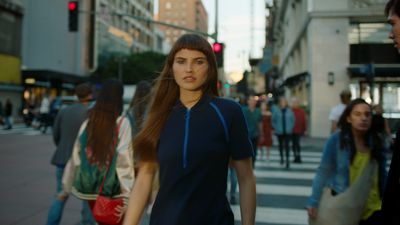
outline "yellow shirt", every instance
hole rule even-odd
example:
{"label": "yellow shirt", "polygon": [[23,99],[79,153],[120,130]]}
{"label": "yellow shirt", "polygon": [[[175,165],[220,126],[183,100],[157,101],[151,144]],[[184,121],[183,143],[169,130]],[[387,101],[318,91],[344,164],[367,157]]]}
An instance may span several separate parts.
{"label": "yellow shirt", "polygon": [[[362,219],[364,220],[366,219],[370,216],[376,211],[381,209],[381,201],[379,193],[378,178],[378,174],[377,170],[376,170],[373,177],[372,186],[371,190],[368,196],[367,202],[362,215]],[[356,151],[356,153],[353,162],[350,167],[350,185],[354,183],[357,178],[362,174],[364,168],[366,167],[369,162],[371,157],[369,152],[367,153],[360,152]]]}

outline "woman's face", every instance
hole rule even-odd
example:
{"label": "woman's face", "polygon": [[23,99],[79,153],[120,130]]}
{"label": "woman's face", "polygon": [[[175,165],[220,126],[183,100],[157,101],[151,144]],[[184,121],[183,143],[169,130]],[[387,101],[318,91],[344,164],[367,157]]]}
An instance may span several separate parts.
{"label": "woman's face", "polygon": [[207,78],[207,74],[209,65],[206,56],[201,52],[196,50],[182,49],[176,53],[174,59],[172,68],[173,70],[174,78],[176,82],[179,87],[181,92],[188,91],[194,92],[201,91],[202,86],[206,82]]}
{"label": "woman's face", "polygon": [[381,106],[379,105],[377,106],[376,106],[374,110],[375,112],[375,114],[380,115],[384,114],[383,113],[383,110]]}
{"label": "woman's face", "polygon": [[279,101],[279,104],[280,108],[284,108],[288,106],[287,100],[283,98],[282,97]]}
{"label": "woman's face", "polygon": [[249,108],[255,108],[257,103],[257,99],[256,96],[249,96],[247,102]]}
{"label": "woman's face", "polygon": [[365,104],[358,104],[353,107],[353,108],[350,114],[347,118],[347,122],[351,124],[353,130],[364,132],[368,131],[371,125],[371,111],[369,106]]}

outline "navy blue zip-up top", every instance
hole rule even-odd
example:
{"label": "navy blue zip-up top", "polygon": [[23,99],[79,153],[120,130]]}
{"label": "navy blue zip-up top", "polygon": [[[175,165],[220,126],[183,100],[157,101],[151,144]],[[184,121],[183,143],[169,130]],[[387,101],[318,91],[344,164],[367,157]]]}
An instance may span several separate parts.
{"label": "navy blue zip-up top", "polygon": [[161,133],[158,148],[158,157],[160,168],[160,188],[153,207],[150,224],[157,225],[234,225],[233,215],[226,197],[227,174],[229,159],[239,160],[253,156],[253,152],[241,106],[234,101],[204,95],[197,104],[190,109],[185,108],[181,102],[177,101],[169,116]]}

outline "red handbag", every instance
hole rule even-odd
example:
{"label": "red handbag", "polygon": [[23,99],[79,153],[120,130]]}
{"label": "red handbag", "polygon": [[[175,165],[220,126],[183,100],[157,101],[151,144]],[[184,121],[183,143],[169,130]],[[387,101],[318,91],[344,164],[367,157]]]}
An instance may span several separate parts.
{"label": "red handbag", "polygon": [[[107,176],[113,155],[111,156],[110,162],[107,167],[107,169],[100,187],[98,196],[97,197],[94,205],[92,211],[94,219],[98,222],[107,224],[111,225],[115,225],[119,224],[122,220],[119,216],[115,215],[117,214],[116,207],[119,206],[123,207],[124,203],[122,198],[113,198],[101,195],[103,188],[105,180]],[[120,122],[118,125],[116,135],[118,138],[118,131],[121,123],[123,119],[122,118]],[[115,146],[116,145],[116,141],[114,141]]]}
{"label": "red handbag", "polygon": [[92,211],[94,217],[97,222],[103,223],[111,225],[116,225],[120,223],[121,219],[120,217],[116,215],[116,209],[117,205],[122,207],[124,203],[122,198],[112,198],[100,195],[96,198],[95,204]]}

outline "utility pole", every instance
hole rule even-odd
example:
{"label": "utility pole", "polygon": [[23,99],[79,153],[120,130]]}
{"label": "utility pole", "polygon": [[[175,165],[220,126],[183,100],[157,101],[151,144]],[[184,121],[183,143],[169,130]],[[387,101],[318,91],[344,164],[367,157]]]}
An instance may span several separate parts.
{"label": "utility pole", "polygon": [[[131,14],[123,13],[119,13],[113,12],[109,14],[112,15],[117,15],[123,17],[130,17],[138,20],[145,21],[145,22],[157,24],[163,26],[171,27],[173,28],[187,31],[191,33],[195,33],[209,37],[215,40],[216,40],[216,34],[210,34],[206,33],[196,30],[190,29],[185,27],[179,26],[173,24],[167,23],[160,21],[154,20],[150,18],[140,17],[142,16],[136,16]],[[91,14],[95,14],[104,15],[104,13],[102,13],[95,11],[91,11],[79,10],[79,13]],[[215,0],[217,1],[219,0]]]}
{"label": "utility pole", "polygon": [[251,0],[250,3],[250,51],[249,58],[251,58],[254,54],[253,55],[254,43],[254,0]]}
{"label": "utility pole", "polygon": [[218,20],[219,14],[218,0],[215,0],[215,21],[214,38],[215,42],[218,42],[218,30],[219,22],[218,24],[219,18]]}

